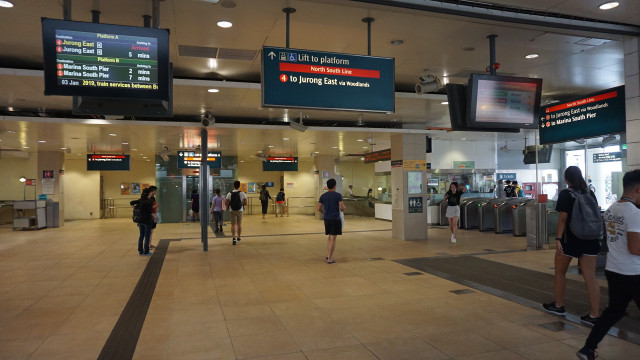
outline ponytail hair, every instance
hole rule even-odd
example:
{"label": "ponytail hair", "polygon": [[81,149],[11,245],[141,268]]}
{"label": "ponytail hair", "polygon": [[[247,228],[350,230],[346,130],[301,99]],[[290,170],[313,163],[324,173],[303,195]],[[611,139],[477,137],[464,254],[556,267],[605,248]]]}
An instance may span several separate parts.
{"label": "ponytail hair", "polygon": [[588,193],[588,187],[582,175],[580,168],[576,166],[569,166],[564,173],[565,180],[569,183],[572,188],[579,190],[583,192]]}
{"label": "ponytail hair", "polygon": [[148,200],[150,192],[151,192],[149,188],[145,188],[142,192],[141,194],[140,201],[142,201],[143,202]]}

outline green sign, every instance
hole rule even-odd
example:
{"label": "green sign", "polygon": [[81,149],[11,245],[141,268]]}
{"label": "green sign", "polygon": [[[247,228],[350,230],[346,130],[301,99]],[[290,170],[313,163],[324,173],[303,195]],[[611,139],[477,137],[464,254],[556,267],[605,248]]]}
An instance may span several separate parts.
{"label": "green sign", "polygon": [[475,167],[475,161],[453,161],[453,168],[456,169],[474,169]]}

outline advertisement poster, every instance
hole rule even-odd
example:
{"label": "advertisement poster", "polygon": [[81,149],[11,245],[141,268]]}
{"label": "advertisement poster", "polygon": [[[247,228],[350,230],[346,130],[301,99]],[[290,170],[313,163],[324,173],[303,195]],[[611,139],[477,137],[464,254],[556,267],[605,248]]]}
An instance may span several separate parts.
{"label": "advertisement poster", "polygon": [[130,183],[121,183],[120,187],[121,195],[130,195]]}
{"label": "advertisement poster", "polygon": [[131,183],[130,188],[130,194],[134,195],[135,194],[140,194],[141,192],[141,188],[140,183]]}
{"label": "advertisement poster", "polygon": [[256,184],[255,182],[251,182],[247,184],[249,185],[248,186],[247,193],[256,193]]}
{"label": "advertisement poster", "polygon": [[150,184],[148,183],[142,183],[141,185],[141,189],[143,190],[150,187]]}
{"label": "advertisement poster", "polygon": [[240,186],[239,190],[246,193],[248,192],[248,184],[246,183],[241,183]]}

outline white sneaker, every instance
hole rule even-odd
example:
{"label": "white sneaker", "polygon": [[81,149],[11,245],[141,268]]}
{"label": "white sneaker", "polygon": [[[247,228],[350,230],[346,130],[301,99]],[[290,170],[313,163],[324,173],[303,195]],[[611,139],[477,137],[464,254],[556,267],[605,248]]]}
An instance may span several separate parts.
{"label": "white sneaker", "polygon": [[451,244],[456,244],[456,239],[452,237],[451,242]]}

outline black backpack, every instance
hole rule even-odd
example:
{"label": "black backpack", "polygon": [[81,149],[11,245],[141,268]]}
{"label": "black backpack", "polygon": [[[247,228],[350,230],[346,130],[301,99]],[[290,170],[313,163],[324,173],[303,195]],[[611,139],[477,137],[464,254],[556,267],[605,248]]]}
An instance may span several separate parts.
{"label": "black backpack", "polygon": [[568,189],[575,200],[572,209],[570,227],[571,231],[578,239],[587,240],[601,239],[604,226],[604,221],[601,215],[595,198],[588,192],[583,193],[570,188]]}
{"label": "black backpack", "polygon": [[242,202],[240,194],[240,191],[232,191],[231,193],[229,205],[231,210],[236,211],[241,210],[242,208]]}
{"label": "black backpack", "polygon": [[515,197],[514,192],[514,187],[510,185],[508,185],[504,187],[505,195],[507,197]]}
{"label": "black backpack", "polygon": [[140,223],[142,214],[141,215],[142,209],[142,203],[139,199],[134,205],[133,208],[133,212],[132,219],[134,223]]}

